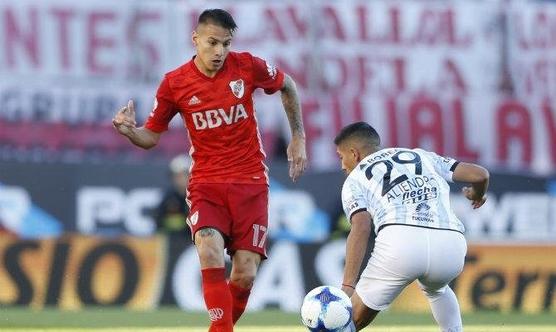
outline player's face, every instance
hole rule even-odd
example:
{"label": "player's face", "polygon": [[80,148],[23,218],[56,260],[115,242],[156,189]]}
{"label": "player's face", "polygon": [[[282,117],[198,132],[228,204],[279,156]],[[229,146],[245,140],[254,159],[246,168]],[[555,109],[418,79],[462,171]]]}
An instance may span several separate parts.
{"label": "player's face", "polygon": [[200,24],[193,33],[192,39],[196,49],[196,55],[195,62],[201,71],[208,76],[213,76],[221,69],[230,50],[232,38],[233,38],[230,30],[217,25],[207,23],[209,24]]}
{"label": "player's face", "polygon": [[341,167],[344,172],[348,175],[356,166],[360,160],[358,159],[359,154],[357,150],[352,147],[344,145],[345,144],[340,144],[337,148],[337,153],[341,162]]}

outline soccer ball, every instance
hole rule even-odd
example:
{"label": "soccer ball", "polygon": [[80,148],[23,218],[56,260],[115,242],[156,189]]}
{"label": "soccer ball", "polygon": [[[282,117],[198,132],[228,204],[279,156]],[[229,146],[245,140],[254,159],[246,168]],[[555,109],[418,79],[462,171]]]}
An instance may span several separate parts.
{"label": "soccer ball", "polygon": [[349,297],[341,290],[335,287],[329,286],[321,286],[311,290],[305,297],[301,309],[301,316],[303,324],[311,331],[316,332],[337,332],[344,331],[350,323],[352,318],[352,305]]}

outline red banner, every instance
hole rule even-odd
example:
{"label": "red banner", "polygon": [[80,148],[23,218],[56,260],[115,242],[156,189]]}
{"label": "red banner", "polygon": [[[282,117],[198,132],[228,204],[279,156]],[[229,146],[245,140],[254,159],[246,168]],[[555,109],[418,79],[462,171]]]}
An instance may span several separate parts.
{"label": "red banner", "polygon": [[[491,166],[549,174],[556,166],[556,115],[554,99],[556,76],[553,69],[556,57],[552,26],[556,23],[556,5],[531,2],[509,1],[458,2],[323,1],[316,3],[285,1],[278,3],[242,1],[216,1],[210,7],[224,7],[233,14],[239,26],[233,45],[234,50],[247,50],[274,63],[294,77],[300,89],[312,167],[316,169],[331,169],[337,165],[332,139],[342,126],[355,120],[368,120],[382,133],[385,145],[419,146],[465,160],[476,160]],[[117,5],[107,0],[69,3],[61,0],[15,2],[0,0],[0,78],[0,142],[3,147],[1,155],[9,157],[27,151],[39,151],[48,156],[61,151],[97,151],[109,154],[120,148],[114,135],[106,134],[103,139],[73,139],[84,126],[99,126],[108,131],[113,113],[130,98],[138,100],[138,115],[141,122],[149,112],[156,87],[163,74],[189,59],[194,53],[189,34],[199,14],[207,5],[202,1],[170,1],[153,3],[131,0],[119,1]],[[278,97],[257,97],[258,116],[266,148],[271,156],[278,137],[288,135],[287,122]],[[170,155],[187,150],[184,133],[177,144],[162,139],[163,153]],[[35,123],[54,138],[45,141],[25,130],[25,123]],[[65,148],[59,141],[80,142]],[[181,121],[176,120],[173,127],[182,127]]]}

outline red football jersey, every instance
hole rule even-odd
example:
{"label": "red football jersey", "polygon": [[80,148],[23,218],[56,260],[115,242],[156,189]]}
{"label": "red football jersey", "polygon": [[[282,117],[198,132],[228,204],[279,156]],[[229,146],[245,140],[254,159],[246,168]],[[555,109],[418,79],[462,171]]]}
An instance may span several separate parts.
{"label": "red football jersey", "polygon": [[263,60],[248,53],[240,53],[230,52],[219,72],[212,79],[201,73],[192,60],[173,71],[166,74],[157,92],[155,105],[145,124],[145,128],[158,133],[167,130],[169,122],[178,112],[181,116],[191,141],[190,154],[193,160],[189,184],[200,183],[268,183],[267,168],[264,163],[265,157],[255,115],[252,94],[256,88],[262,88],[268,94],[274,93],[283,87],[284,74]]}

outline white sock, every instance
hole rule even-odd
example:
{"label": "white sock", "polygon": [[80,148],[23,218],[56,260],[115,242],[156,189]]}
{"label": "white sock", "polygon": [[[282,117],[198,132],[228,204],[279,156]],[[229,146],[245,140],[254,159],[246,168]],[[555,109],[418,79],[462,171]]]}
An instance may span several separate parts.
{"label": "white sock", "polygon": [[459,305],[455,294],[450,287],[446,286],[438,290],[434,291],[423,289],[429,301],[433,315],[438,324],[441,328],[441,332],[459,332],[463,331],[462,323]]}

